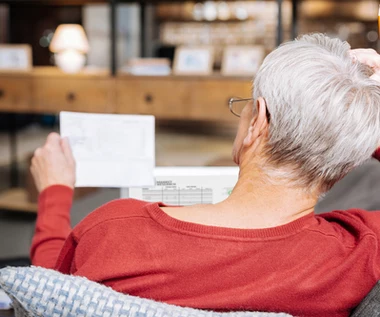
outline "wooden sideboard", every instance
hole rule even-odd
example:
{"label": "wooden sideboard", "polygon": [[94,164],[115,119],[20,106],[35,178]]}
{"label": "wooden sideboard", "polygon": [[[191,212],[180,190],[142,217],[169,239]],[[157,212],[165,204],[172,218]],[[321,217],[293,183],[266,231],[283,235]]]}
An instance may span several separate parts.
{"label": "wooden sideboard", "polygon": [[[54,67],[37,67],[29,72],[0,72],[0,112],[27,113],[57,113],[61,111],[70,111],[127,114],[150,114],[159,119],[213,121],[217,122],[236,123],[236,118],[228,111],[228,100],[232,97],[249,97],[251,93],[251,78],[245,77],[227,77],[217,74],[210,76],[134,76],[123,74],[113,76],[107,71],[86,71],[73,75],[64,74]],[[13,188],[6,192],[0,193],[0,209],[30,211],[36,211],[36,205],[27,201],[25,190],[18,188]],[[11,184],[15,185],[14,177],[17,173],[16,139],[15,131],[10,133],[12,171]]]}
{"label": "wooden sideboard", "polygon": [[60,111],[69,111],[134,114],[153,114],[159,119],[194,120],[227,121],[234,120],[227,108],[229,97],[249,97],[251,93],[251,79],[247,77],[227,77],[217,74],[210,76],[134,76],[122,74],[112,77],[107,71],[88,71],[73,75],[64,74],[54,67],[39,67],[30,72],[0,72],[0,111],[5,112],[40,113],[56,113]]}

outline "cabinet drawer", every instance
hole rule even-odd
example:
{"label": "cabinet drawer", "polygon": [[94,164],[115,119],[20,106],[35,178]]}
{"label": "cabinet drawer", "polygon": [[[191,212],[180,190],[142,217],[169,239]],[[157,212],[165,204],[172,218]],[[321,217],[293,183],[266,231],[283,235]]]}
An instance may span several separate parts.
{"label": "cabinet drawer", "polygon": [[183,119],[187,117],[189,110],[187,105],[191,103],[191,94],[192,96],[191,82],[174,81],[166,78],[153,78],[136,77],[129,79],[117,79],[116,106],[116,113],[152,114],[158,118],[175,119]]}
{"label": "cabinet drawer", "polygon": [[221,78],[219,79],[211,79],[198,81],[193,85],[194,92],[190,114],[190,118],[201,118],[207,120],[230,121],[235,121],[236,117],[230,113],[228,106],[229,99],[233,97],[250,98],[252,94],[252,84],[250,80],[230,79]]}
{"label": "cabinet drawer", "polygon": [[174,76],[159,78],[148,78],[129,77],[117,79],[117,84],[116,113],[127,113],[150,114],[154,115],[158,118],[173,119],[198,120],[207,120],[230,121],[234,120],[233,115],[229,113],[228,104],[228,100],[232,97],[249,97],[251,94],[251,85],[250,81],[228,79],[222,78],[207,78]]}
{"label": "cabinet drawer", "polygon": [[75,78],[46,77],[42,78],[36,78],[33,84],[33,98],[34,108],[40,111],[52,112],[67,111],[100,112],[112,112],[113,106],[112,79],[89,79],[83,78],[77,79]]}
{"label": "cabinet drawer", "polygon": [[24,76],[24,77],[9,76],[7,77],[0,77],[0,107],[1,111],[6,111],[19,112],[17,111],[30,112],[31,110],[31,79]]}

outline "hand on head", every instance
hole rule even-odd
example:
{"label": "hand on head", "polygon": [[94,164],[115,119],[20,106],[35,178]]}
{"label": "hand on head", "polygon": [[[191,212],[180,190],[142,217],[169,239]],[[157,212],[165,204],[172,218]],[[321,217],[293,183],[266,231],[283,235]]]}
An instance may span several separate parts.
{"label": "hand on head", "polygon": [[371,49],[354,49],[349,52],[351,56],[355,61],[359,61],[359,62],[368,66],[374,71],[374,74],[369,78],[371,78],[379,82],[380,82],[380,56],[375,50]]}
{"label": "hand on head", "polygon": [[51,133],[47,138],[45,145],[34,152],[30,168],[38,191],[41,192],[48,187],[54,185],[63,185],[74,188],[75,184],[75,162],[68,140],[65,138],[61,138],[59,134],[55,133]]}

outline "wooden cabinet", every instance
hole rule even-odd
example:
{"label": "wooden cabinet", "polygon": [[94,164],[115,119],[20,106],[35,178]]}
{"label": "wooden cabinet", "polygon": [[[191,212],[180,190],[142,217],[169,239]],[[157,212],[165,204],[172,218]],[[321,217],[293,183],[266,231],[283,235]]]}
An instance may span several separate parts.
{"label": "wooden cabinet", "polygon": [[252,95],[251,88],[252,86],[250,78],[243,78],[217,77],[215,78],[201,79],[195,82],[193,88],[193,96],[191,106],[189,104],[188,113],[188,118],[195,119],[202,117],[206,119],[218,121],[231,121],[237,119],[229,112],[228,103],[229,99],[233,97],[248,98]]}
{"label": "wooden cabinet", "polygon": [[46,77],[48,78],[36,78],[33,82],[33,100],[35,111],[56,112],[58,108],[61,111],[103,112],[108,113],[113,112],[114,100],[113,102],[112,79],[93,79],[52,78]]}
{"label": "wooden cabinet", "polygon": [[218,76],[204,77],[175,76],[161,77],[143,77],[123,76],[117,78],[116,89],[116,113],[126,113],[130,112],[142,114],[154,114],[157,118],[174,119],[180,119],[229,121],[232,119],[228,107],[228,100],[232,97],[240,96],[243,97],[249,97],[251,93],[251,83],[249,78],[234,78]]}
{"label": "wooden cabinet", "polygon": [[59,111],[74,111],[112,113],[114,105],[114,79],[109,76],[108,72],[83,73],[72,75],[64,74],[57,69],[52,67],[41,67],[35,69],[33,73],[32,98],[33,107],[35,111],[53,113]]}
{"label": "wooden cabinet", "polygon": [[26,74],[19,74],[15,73],[7,76],[0,75],[0,105],[1,111],[18,112],[30,112],[32,103],[31,97],[32,93],[32,82],[30,77]]}
{"label": "wooden cabinet", "polygon": [[188,111],[187,107],[191,103],[192,81],[185,82],[178,80],[173,80],[173,77],[164,78],[162,77],[139,77],[125,76],[117,79],[117,93],[116,112],[121,113],[130,112],[144,114],[153,114],[158,117],[169,119],[182,119],[187,116]]}
{"label": "wooden cabinet", "polygon": [[178,76],[134,76],[120,75],[112,78],[107,72],[85,73],[73,75],[63,74],[55,68],[40,67],[27,74],[0,74],[0,111],[16,111],[44,113],[57,113],[64,110],[69,111],[133,114],[150,114],[159,119],[194,120],[227,121],[235,120],[228,110],[228,100],[232,97],[249,97],[251,93],[251,78],[225,77],[218,75],[204,77]]}

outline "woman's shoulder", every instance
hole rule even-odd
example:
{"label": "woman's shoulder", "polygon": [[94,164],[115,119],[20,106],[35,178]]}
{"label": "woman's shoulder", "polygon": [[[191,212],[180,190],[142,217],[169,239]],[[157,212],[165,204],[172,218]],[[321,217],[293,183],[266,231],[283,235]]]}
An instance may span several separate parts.
{"label": "woman's shoulder", "polygon": [[372,236],[379,240],[380,238],[380,211],[369,211],[361,209],[349,209],[347,210],[337,210],[317,215],[316,214],[316,218],[319,219],[320,226],[318,227],[322,230],[334,232],[338,235],[341,235],[345,233],[354,236],[357,238],[361,238],[365,236]]}
{"label": "woman's shoulder", "polygon": [[376,224],[380,225],[380,211],[370,211],[362,209],[356,208],[344,210],[335,210],[330,212],[322,213],[315,216],[320,217],[330,222],[333,221],[345,220],[348,222],[354,222],[367,223],[368,221],[378,223]]}
{"label": "woman's shoulder", "polygon": [[153,204],[158,204],[135,199],[116,199],[104,204],[93,211],[78,224],[73,230],[76,236],[80,235],[84,232],[89,230],[94,227],[100,224],[129,219],[138,217],[143,218],[150,218],[149,214],[146,209]]}

